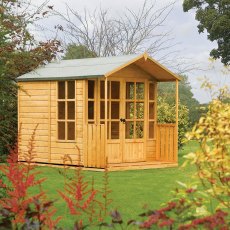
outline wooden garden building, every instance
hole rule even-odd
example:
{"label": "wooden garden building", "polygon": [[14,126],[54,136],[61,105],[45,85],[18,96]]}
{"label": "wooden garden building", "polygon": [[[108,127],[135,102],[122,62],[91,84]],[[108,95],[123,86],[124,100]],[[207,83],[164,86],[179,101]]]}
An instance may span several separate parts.
{"label": "wooden garden building", "polygon": [[[35,129],[34,143],[35,163],[80,165],[87,168],[102,169],[106,167],[111,170],[169,167],[177,166],[178,112],[178,77],[145,53],[141,55],[132,55],[57,61],[38,68],[34,71],[18,77],[18,102],[19,142],[19,160],[24,161],[24,154],[28,149],[28,144],[32,134]],[[176,89],[175,99],[176,103],[176,124],[157,124],[157,82],[174,82]]]}

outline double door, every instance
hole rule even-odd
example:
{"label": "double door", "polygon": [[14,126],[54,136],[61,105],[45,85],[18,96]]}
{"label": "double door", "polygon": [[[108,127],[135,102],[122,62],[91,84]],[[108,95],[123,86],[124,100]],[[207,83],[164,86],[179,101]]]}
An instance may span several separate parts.
{"label": "double door", "polygon": [[135,80],[125,80],[109,80],[107,83],[107,106],[105,106],[105,82],[100,80],[100,123],[103,124],[105,123],[105,107],[107,107],[107,143],[108,163],[135,162],[145,161],[145,153],[144,149],[146,136],[145,124],[146,120],[146,107],[145,101],[146,95],[146,85],[145,81]]}

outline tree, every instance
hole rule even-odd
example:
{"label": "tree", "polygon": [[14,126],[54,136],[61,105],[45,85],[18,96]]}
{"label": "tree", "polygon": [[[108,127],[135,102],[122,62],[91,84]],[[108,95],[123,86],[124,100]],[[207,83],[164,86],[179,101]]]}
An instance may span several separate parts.
{"label": "tree", "polygon": [[94,54],[99,57],[104,56],[113,56],[138,53],[142,53],[146,51],[162,63],[176,69],[180,72],[192,67],[175,61],[174,55],[177,55],[176,61],[180,59],[178,53],[174,48],[176,44],[170,31],[162,29],[167,18],[173,8],[174,3],[173,2],[166,5],[161,8],[157,7],[156,2],[148,0],[145,0],[143,4],[140,6],[138,11],[128,9],[118,14],[113,14],[110,10],[102,9],[97,9],[92,12],[86,9],[83,13],[75,10],[70,6],[67,5],[66,10],[66,14],[60,12],[54,11],[54,14],[60,17],[63,25],[62,28],[64,32],[66,43],[75,44],[80,47],[85,47]]}
{"label": "tree", "polygon": [[206,28],[208,35],[208,39],[211,41],[217,41],[218,47],[217,49],[212,49],[209,55],[215,59],[221,59],[222,63],[226,65],[230,65],[230,0],[184,0],[183,4],[183,8],[185,12],[186,12],[192,9],[196,9],[196,20],[199,20],[198,29],[199,33],[203,33]]}
{"label": "tree", "polygon": [[59,51],[59,43],[56,39],[43,42],[37,42],[33,36],[28,30],[28,26],[34,23],[34,21],[47,16],[49,8],[53,7],[43,4],[39,7],[33,7],[30,1],[17,0],[19,1],[11,0],[2,0],[0,3],[0,153],[6,150],[6,145],[13,144],[17,135],[17,87],[15,80],[17,77],[34,69],[40,65],[51,61]]}
{"label": "tree", "polygon": [[[180,76],[181,80],[179,83],[179,103],[187,107],[189,111],[188,112],[190,126],[193,126],[199,119],[202,113],[200,104],[199,104],[198,100],[195,99],[193,94],[192,92],[192,88],[188,80],[188,76],[182,75]],[[173,84],[169,83],[159,83],[158,92],[159,94],[168,104],[173,105],[175,104],[175,88]]]}
{"label": "tree", "polygon": [[96,57],[97,55],[93,52],[87,49],[88,48],[82,45],[70,44],[67,47],[65,55],[63,58],[65,60],[73,59],[90,58]]}

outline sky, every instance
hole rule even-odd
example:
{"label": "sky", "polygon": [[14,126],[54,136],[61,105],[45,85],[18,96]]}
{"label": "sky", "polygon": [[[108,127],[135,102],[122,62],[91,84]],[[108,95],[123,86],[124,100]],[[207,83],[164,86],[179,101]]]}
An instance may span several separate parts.
{"label": "sky", "polygon": [[[198,23],[195,19],[195,12],[194,10],[184,13],[182,7],[182,0],[176,0],[175,4],[172,11],[165,22],[165,27],[162,29],[171,30],[172,35],[174,38],[176,43],[178,44],[176,48],[179,51],[178,58],[181,56],[189,62],[196,64],[196,68],[186,73],[188,77],[195,98],[201,103],[206,103],[211,100],[210,93],[200,88],[201,82],[204,77],[208,78],[208,79],[219,87],[226,85],[230,86],[230,71],[228,70],[223,71],[224,68],[220,61],[211,62],[209,59],[209,53],[212,49],[217,47],[216,43],[208,40],[206,33],[199,34],[197,28]],[[56,10],[65,12],[65,4],[68,4],[73,9],[83,13],[84,7],[88,10],[93,10],[100,7],[104,9],[109,9],[111,13],[115,15],[120,13],[121,11],[125,11],[127,8],[136,11],[140,8],[144,1],[145,0],[72,0],[50,0],[48,5],[53,5]],[[59,23],[57,18],[51,17],[46,22],[46,27],[51,27],[55,24]],[[156,0],[156,5],[160,7],[172,2],[171,0]],[[37,0],[36,3],[42,2],[42,0]]]}

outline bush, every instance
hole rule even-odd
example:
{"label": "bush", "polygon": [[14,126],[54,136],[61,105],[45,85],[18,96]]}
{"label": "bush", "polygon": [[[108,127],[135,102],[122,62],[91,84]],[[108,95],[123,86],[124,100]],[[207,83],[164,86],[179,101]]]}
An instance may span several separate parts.
{"label": "bush", "polygon": [[[176,113],[175,115],[176,110],[175,105],[172,105],[167,102],[163,97],[158,97],[157,114],[158,112],[158,123],[175,123],[176,121]],[[178,146],[180,149],[183,145],[183,141],[185,137],[186,132],[188,131],[189,125],[189,115],[188,117],[189,112],[188,108],[185,105],[179,104],[178,111],[179,109],[178,116]]]}
{"label": "bush", "polygon": [[[77,168],[75,178],[71,177],[65,184],[64,192],[60,191],[58,192],[66,202],[71,215],[76,216],[76,221],[74,225],[74,229],[83,229],[87,227],[110,228],[116,229],[117,224],[121,229],[125,229],[130,226],[143,229],[178,229],[182,230],[193,229],[216,229],[227,230],[230,223],[229,218],[230,202],[229,198],[230,188],[230,104],[224,103],[219,99],[211,101],[206,117],[202,117],[194,128],[187,136],[188,139],[196,139],[200,144],[200,148],[194,153],[190,153],[185,156],[186,160],[184,166],[189,163],[193,164],[197,167],[196,176],[201,180],[204,192],[200,192],[197,185],[189,186],[180,182],[182,189],[175,189],[173,199],[166,203],[159,209],[149,210],[139,215],[137,220],[133,219],[125,223],[120,213],[116,210],[110,213],[111,219],[111,223],[104,222],[105,217],[108,216],[108,206],[112,201],[107,197],[110,192],[108,185],[108,172],[106,171],[104,175],[104,187],[102,192],[98,191],[94,188],[94,180],[88,183],[83,176],[81,168]],[[11,229],[57,229],[59,218],[55,219],[53,217],[55,211],[53,207],[53,201],[47,200],[45,194],[41,189],[41,185],[44,179],[37,180],[33,165],[31,163],[34,156],[33,149],[34,135],[33,133],[29,146],[25,164],[17,163],[17,145],[13,148],[6,164],[1,165],[0,170],[3,174],[4,180],[0,180],[1,189],[0,212],[0,228]],[[217,202],[217,206],[213,209],[209,211],[207,205],[210,199],[211,195]],[[40,192],[32,196],[27,192],[31,186],[39,186]],[[82,217],[85,213],[88,218],[88,223],[83,223]],[[102,202],[97,199],[97,195],[102,195]]]}

